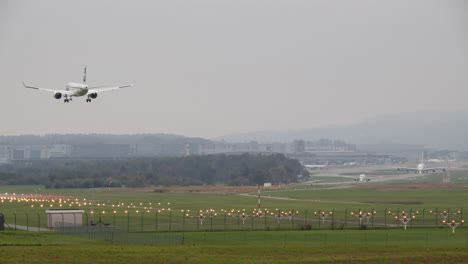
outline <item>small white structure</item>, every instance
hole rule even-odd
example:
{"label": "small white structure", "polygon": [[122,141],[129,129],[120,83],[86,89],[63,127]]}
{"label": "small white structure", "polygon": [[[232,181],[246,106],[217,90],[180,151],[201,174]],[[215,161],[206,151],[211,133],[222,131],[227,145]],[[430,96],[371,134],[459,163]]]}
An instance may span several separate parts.
{"label": "small white structure", "polygon": [[264,187],[272,187],[272,183],[271,183],[267,182],[269,183],[264,183]]}
{"label": "small white structure", "polygon": [[66,210],[68,209],[48,209],[50,210],[46,210],[47,215],[48,227],[51,228],[55,228],[57,224],[64,224],[64,223],[68,224],[81,225],[82,223],[82,216],[84,212],[84,210],[72,209]]}

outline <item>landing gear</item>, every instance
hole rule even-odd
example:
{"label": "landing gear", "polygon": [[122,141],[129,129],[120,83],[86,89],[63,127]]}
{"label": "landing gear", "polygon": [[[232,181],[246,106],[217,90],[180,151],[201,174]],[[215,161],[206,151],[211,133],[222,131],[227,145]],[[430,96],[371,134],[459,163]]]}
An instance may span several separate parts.
{"label": "landing gear", "polygon": [[68,98],[65,94],[64,103],[70,103],[68,102],[72,101],[72,97],[71,96],[69,97]]}
{"label": "landing gear", "polygon": [[90,102],[89,103],[92,101],[90,100],[92,99],[88,98],[87,97],[86,102]]}

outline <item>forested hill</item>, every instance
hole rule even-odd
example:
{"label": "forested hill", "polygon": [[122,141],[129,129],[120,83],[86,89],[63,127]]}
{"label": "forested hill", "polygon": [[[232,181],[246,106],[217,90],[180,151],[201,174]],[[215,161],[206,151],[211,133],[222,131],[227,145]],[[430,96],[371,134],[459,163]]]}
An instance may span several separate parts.
{"label": "forested hill", "polygon": [[111,186],[116,187],[126,186],[131,187],[139,187],[163,185],[201,185],[208,184],[247,185],[262,184],[267,181],[275,184],[297,182],[297,175],[307,174],[298,160],[286,158],[283,154],[267,155],[256,155],[244,154],[242,155],[216,155],[183,157],[151,158],[127,160],[98,160],[54,161],[40,162],[29,165],[6,165],[0,166],[0,184],[7,185],[24,185],[39,184],[44,185],[48,188],[83,188],[108,186],[108,179],[112,178]]}

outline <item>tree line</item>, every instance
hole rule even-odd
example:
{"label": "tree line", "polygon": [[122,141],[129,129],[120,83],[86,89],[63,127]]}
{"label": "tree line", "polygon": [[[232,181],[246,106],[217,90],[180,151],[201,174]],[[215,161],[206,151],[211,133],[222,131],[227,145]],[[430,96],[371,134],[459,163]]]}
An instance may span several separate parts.
{"label": "tree line", "polygon": [[261,155],[241,154],[243,155],[215,155],[180,157],[150,158],[127,159],[121,160],[81,160],[45,161],[28,164],[11,164],[0,166],[0,184],[7,185],[26,185],[39,184],[44,185],[48,188],[77,188],[104,187],[108,186],[117,187],[125,186],[134,187],[182,185],[182,186],[223,184],[230,185],[251,185],[269,182],[273,184],[284,184],[296,182],[301,177],[307,177],[308,174],[298,160],[287,158],[283,154]]}

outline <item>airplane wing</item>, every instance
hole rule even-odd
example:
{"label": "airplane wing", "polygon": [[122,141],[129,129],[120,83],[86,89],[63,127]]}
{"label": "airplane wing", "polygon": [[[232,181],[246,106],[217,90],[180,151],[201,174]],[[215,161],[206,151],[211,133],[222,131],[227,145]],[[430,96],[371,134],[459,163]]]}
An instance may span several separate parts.
{"label": "airplane wing", "polygon": [[424,168],[424,171],[430,171],[434,172],[439,171],[444,171],[447,169],[443,167],[437,167],[435,168]]}
{"label": "airplane wing", "polygon": [[65,95],[66,94],[71,94],[71,92],[70,91],[62,90],[56,90],[48,89],[32,86],[26,85],[23,81],[23,86],[26,88],[38,90],[50,92],[55,93],[60,93]]}
{"label": "airplane wing", "polygon": [[413,171],[419,171],[415,168],[397,168],[397,171],[409,171],[407,172],[411,171],[415,172]]}
{"label": "airplane wing", "polygon": [[125,88],[133,86],[133,84],[126,84],[128,85],[114,86],[101,86],[89,87],[88,89],[88,93],[99,93],[111,91],[123,88]]}

